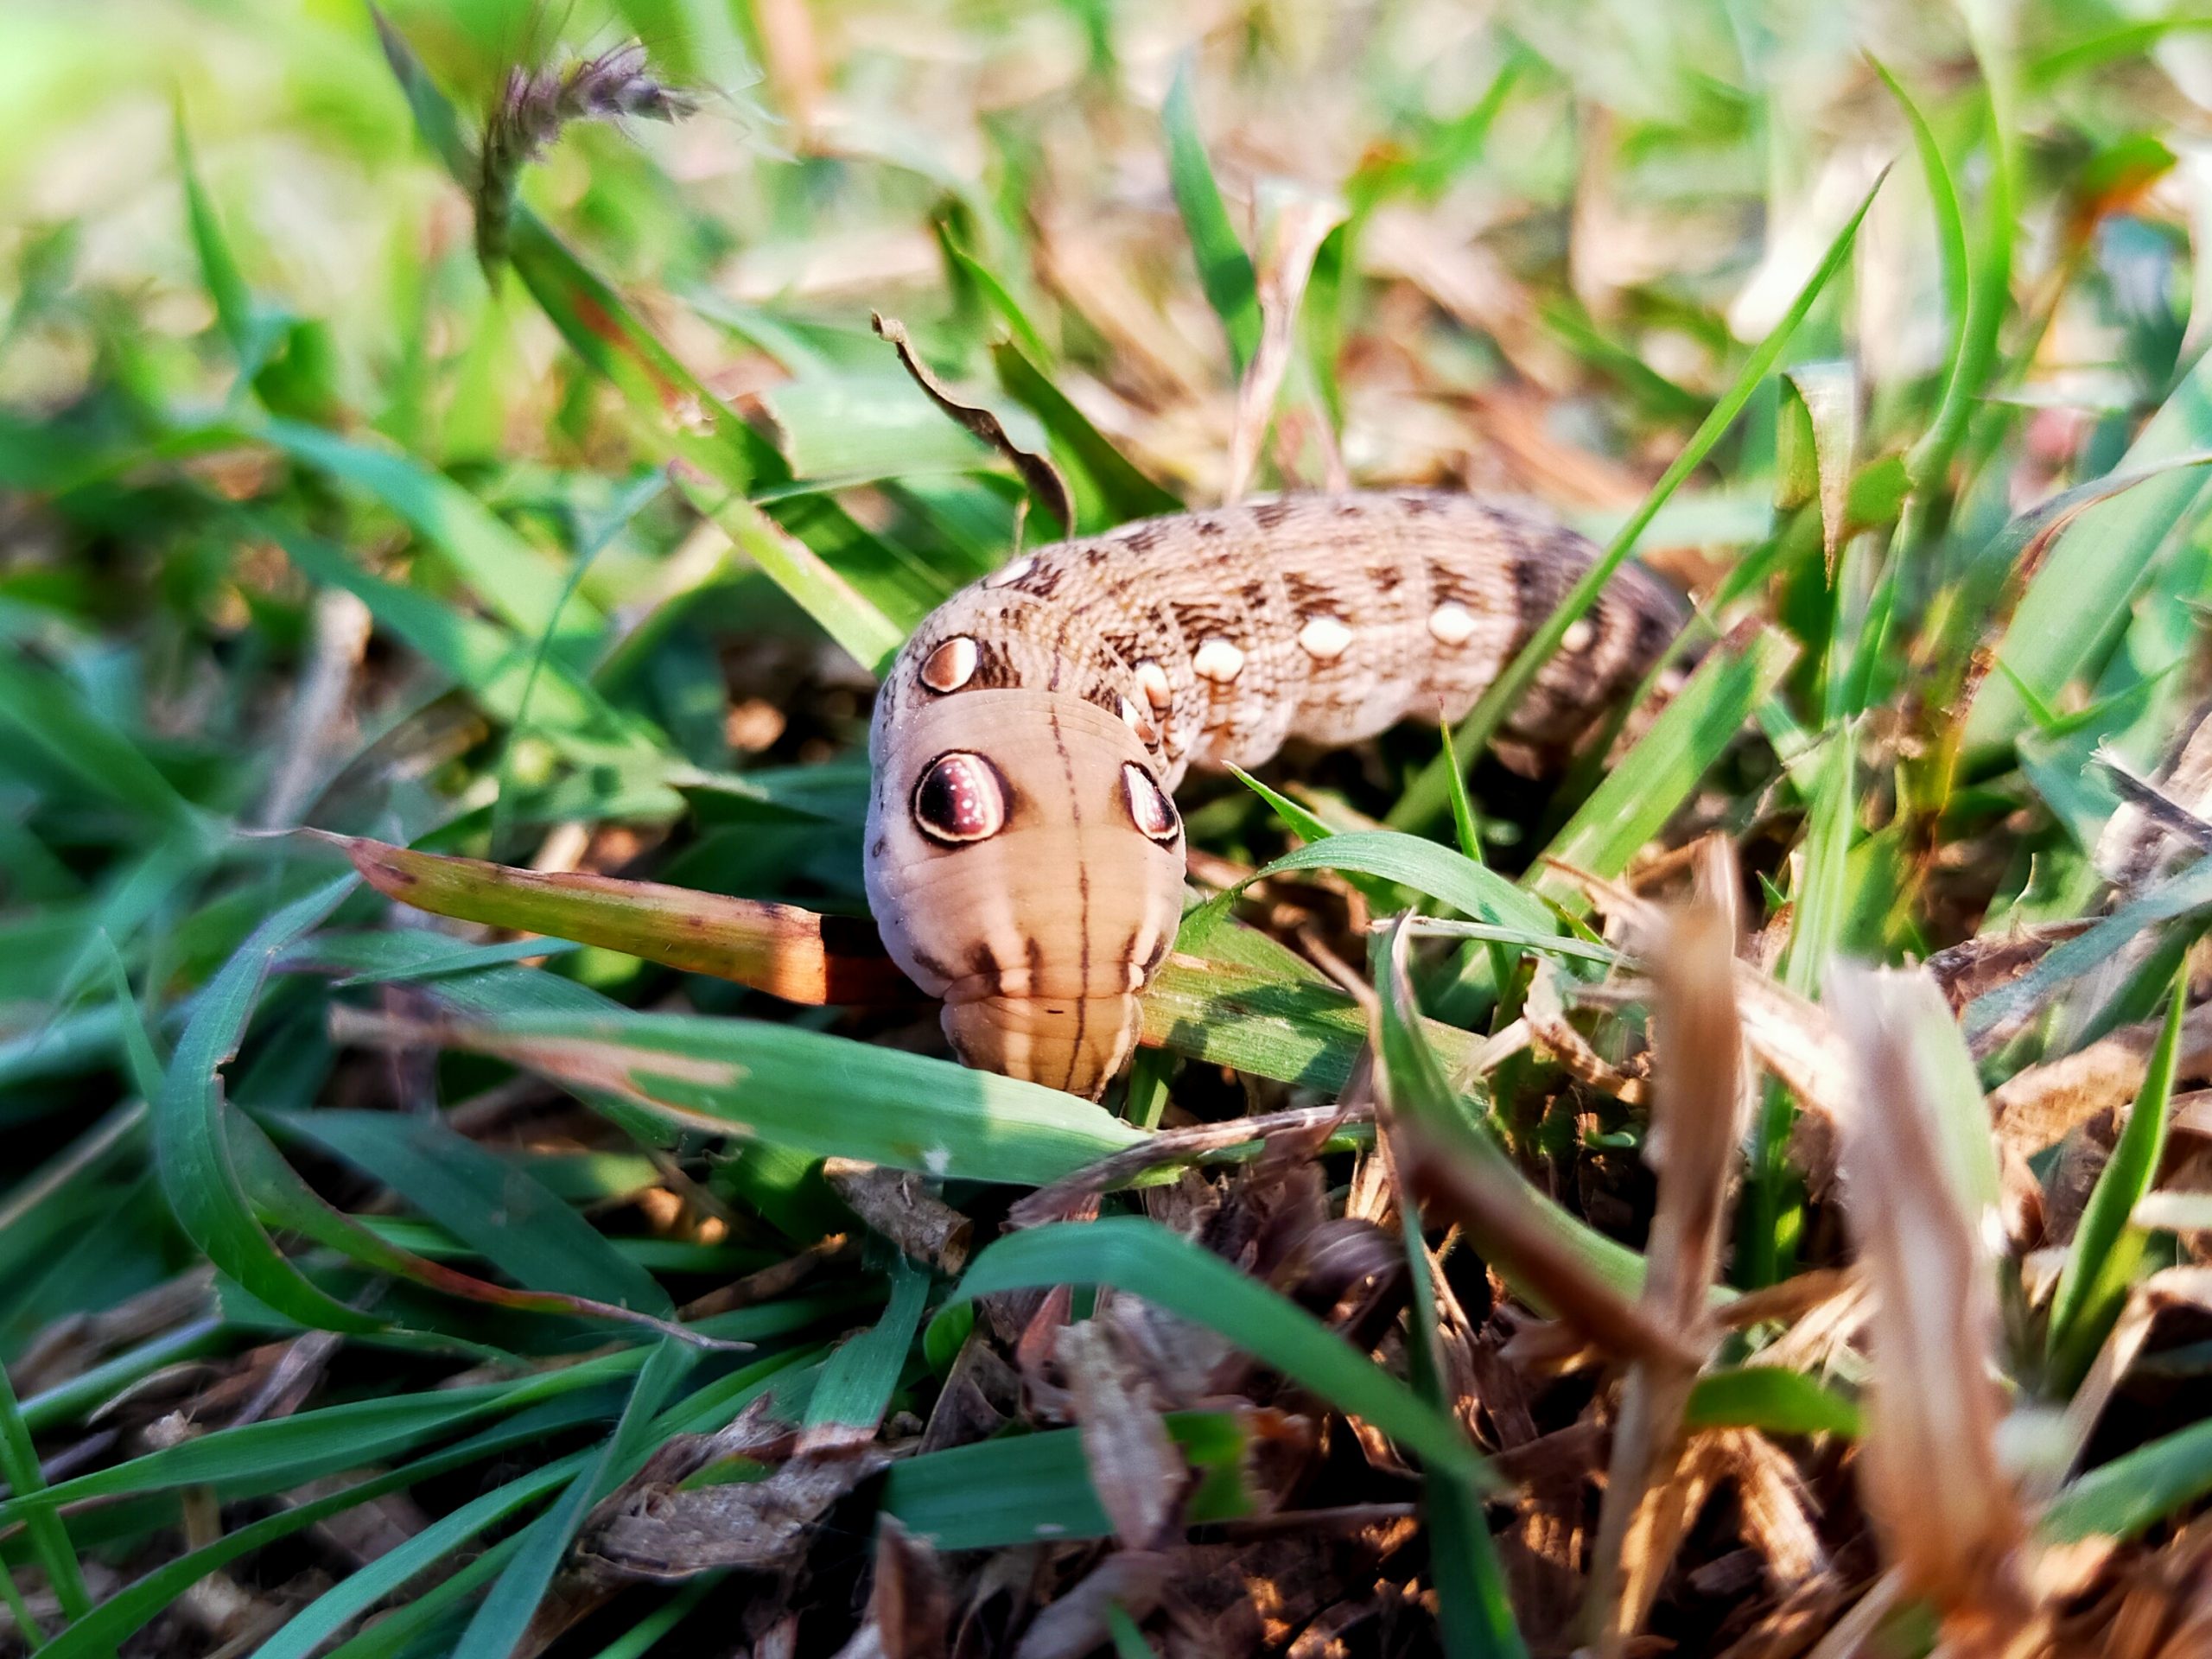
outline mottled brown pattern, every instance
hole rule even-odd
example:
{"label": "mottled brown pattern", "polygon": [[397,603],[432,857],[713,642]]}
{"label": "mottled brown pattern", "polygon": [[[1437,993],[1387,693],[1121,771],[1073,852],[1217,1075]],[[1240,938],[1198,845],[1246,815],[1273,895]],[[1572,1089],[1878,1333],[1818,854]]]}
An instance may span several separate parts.
{"label": "mottled brown pattern", "polygon": [[[1589,542],[1526,507],[1438,492],[1287,497],[1124,525],[1107,536],[1038,548],[996,585],[968,588],[931,614],[895,661],[878,700],[870,750],[877,770],[868,838],[869,894],[891,950],[925,988],[947,998],[947,1033],[970,1062],[1095,1096],[1126,1057],[1135,1030],[1137,992],[1169,946],[1179,913],[1183,845],[1154,843],[1131,821],[1120,768],[1134,763],[1171,791],[1189,766],[1258,766],[1292,736],[1338,745],[1374,734],[1403,719],[1460,719],[1597,556]],[[1624,568],[1529,688],[1499,734],[1520,755],[1555,756],[1569,749],[1669,647],[1685,617],[1681,598],[1639,566]],[[953,849],[931,845],[906,821],[918,764],[951,746],[985,754],[1008,773],[1019,806],[999,835]],[[956,690],[933,693],[918,677],[931,651],[961,636],[976,642],[976,671]],[[1121,710],[1150,715],[1146,664],[1155,664],[1168,700],[1150,745]]]}

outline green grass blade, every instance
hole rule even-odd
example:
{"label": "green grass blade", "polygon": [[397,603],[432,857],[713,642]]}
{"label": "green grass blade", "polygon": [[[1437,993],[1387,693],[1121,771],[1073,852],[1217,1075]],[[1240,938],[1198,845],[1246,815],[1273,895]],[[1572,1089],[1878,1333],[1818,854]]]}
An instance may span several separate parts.
{"label": "green grass blade", "polygon": [[[1778,632],[1763,628],[1740,645],[1725,644],[1710,653],[1681,690],[1619,764],[1613,766],[1547,849],[1548,856],[1596,874],[1617,875],[1683,804],[1786,673],[1797,653],[1794,644]],[[1577,911],[1587,903],[1572,880],[1540,864],[1530,884],[1535,893]]]}
{"label": "green grass blade", "polygon": [[[1848,257],[1859,226],[1881,186],[1878,179],[1832,242],[1783,317],[1754,350],[1732,385],[1599,557],[1478,701],[1458,729],[1456,748],[1471,758],[1488,745],[1512,707],[1557,649],[1569,627],[1586,613],[1611,575],[1627,558],[1654,516],[1718,443],[1781,358],[1798,326]],[[1402,796],[1388,820],[1396,828],[1421,828],[1433,821],[1447,804],[1449,790],[1440,774],[1445,762],[1440,760],[1422,771]]]}
{"label": "green grass blade", "polygon": [[[924,1454],[893,1464],[884,1488],[882,1509],[930,1547],[944,1551],[1013,1548],[1049,1541],[1109,1538],[1114,1529],[1092,1486],[1078,1429],[1063,1429],[1006,1436]],[[1252,1512],[1255,1503],[1243,1478],[1252,1441],[1239,1415],[1224,1412],[1169,1413],[1164,1420],[1170,1436],[1200,1478],[1184,1509],[1184,1520],[1193,1525],[1232,1519]]]}
{"label": "green grass blade", "polygon": [[1109,1285],[1209,1328],[1346,1413],[1361,1417],[1434,1465],[1484,1481],[1484,1465],[1452,1421],[1301,1308],[1211,1254],[1147,1219],[1120,1216],[1091,1223],[1052,1224],[1002,1238],[981,1253],[955,1293],[960,1301],[1012,1290]]}
{"label": "green grass blade", "polygon": [[1815,1377],[1777,1365],[1747,1365],[1710,1371],[1696,1379],[1684,1409],[1683,1427],[1690,1430],[1730,1427],[1751,1428],[1768,1434],[1831,1434],[1854,1440],[1862,1430],[1862,1414],[1854,1402],[1824,1386]]}
{"label": "green grass blade", "polygon": [[1162,124],[1167,145],[1170,182],[1198,269],[1202,286],[1224,330],[1231,349],[1234,372],[1241,378],[1258,346],[1262,327],[1253,264],[1232,226],[1211,166],[1198,124],[1192,87],[1194,59],[1187,54],[1179,61],[1162,111]]}
{"label": "green grass blade", "polygon": [[212,1262],[266,1305],[311,1327],[348,1332],[377,1330],[384,1322],[346,1306],[317,1287],[280,1253],[253,1217],[231,1155],[221,1067],[238,1049],[263,982],[275,958],[322,920],[356,884],[350,874],[274,912],[244,944],[206,988],[177,1046],[154,1119],[156,1156],[162,1185],[180,1225]]}
{"label": "green grass blade", "polygon": [[673,1310],[668,1294],[651,1274],[623,1257],[605,1236],[524,1169],[447,1128],[442,1122],[378,1112],[325,1109],[281,1115],[275,1122],[366,1173],[526,1287],[572,1294],[618,1306],[664,1314]]}
{"label": "green grass blade", "polygon": [[258,429],[263,437],[296,459],[372,495],[407,523],[486,609],[530,640],[556,628],[562,637],[592,633],[605,621],[589,602],[576,597],[563,606],[565,578],[561,565],[530,543],[461,486],[401,454],[357,443],[298,423],[272,419]]}
{"label": "green grass blade", "polygon": [[0,640],[0,733],[12,729],[96,794],[151,821],[181,832],[198,833],[200,814],[131,738],[100,715],[67,681]]}
{"label": "green grass blade", "polygon": [[871,1329],[841,1345],[827,1360],[808,1404],[804,1422],[810,1428],[835,1428],[872,1435],[887,1409],[915,1340],[932,1281],[929,1270],[900,1255],[890,1263],[891,1298],[880,1319]]}
{"label": "green grass blade", "polygon": [[405,1586],[415,1577],[458,1552],[473,1539],[563,1486],[585,1467],[589,1453],[579,1452],[553,1460],[469,1500],[346,1577],[295,1614],[257,1649],[257,1659],[308,1659],[349,1623]]}
{"label": "green grass blade", "polygon": [[2076,1478],[2062,1491],[2042,1518],[2039,1529],[2044,1536],[2063,1544],[2098,1535],[2122,1540],[2134,1537],[2212,1492],[2212,1421],[2201,1421],[2137,1447]]}
{"label": "green grass blade", "polygon": [[[2056,707],[2068,683],[2094,666],[2093,655],[2111,635],[2177,527],[2190,520],[2207,486],[2194,468],[2202,450],[2212,447],[2212,355],[2201,358],[2132,443],[2103,495],[2126,495],[2097,503],[2066,526],[2035,573],[2008,622],[1994,653],[2038,700]],[[2027,716],[2013,677],[1992,675],[1981,683],[1966,721],[1963,741],[1968,756],[1995,750],[2013,740]],[[1993,562],[2011,554],[2009,543],[1980,556]]]}
{"label": "green grass blade", "polygon": [[1052,435],[1057,453],[1087,477],[1103,503],[1109,524],[1181,512],[1183,502],[1135,467],[1011,340],[995,344],[990,353],[1001,389],[1035,414]]}
{"label": "green grass blade", "polygon": [[1041,1185],[1145,1137],[1096,1106],[1059,1091],[933,1059],[783,1025],[733,1019],[624,1013],[595,1017],[519,1015],[441,1029],[439,1035],[451,1046],[495,1054],[560,1082],[611,1095],[687,1128],[757,1140],[816,1155],[840,1155],[944,1177]]}
{"label": "green grass blade", "polygon": [[2133,1109],[2087,1203],[2054,1294],[2048,1325],[2047,1353],[2056,1386],[2069,1389],[2087,1373],[2143,1266],[2148,1234],[2132,1222],[2133,1213],[2156,1179],[2165,1141],[2166,1121],[2177,1067],[2183,1019],[2189,1007],[2186,974],[2176,978],[2167,1014]]}
{"label": "green grass blade", "polygon": [[[92,1605],[75,1549],[48,1494],[29,1429],[26,1426],[11,1382],[0,1367],[0,1473],[7,1481],[11,1507],[16,1507],[29,1535],[32,1556],[43,1571],[66,1620],[74,1623],[84,1617]],[[34,1649],[40,1644],[34,1630],[26,1630]],[[0,1575],[9,1572],[4,1563],[0,1563]]]}
{"label": "green grass blade", "polygon": [[558,1501],[524,1532],[521,1544],[486,1592],[454,1652],[454,1659],[507,1659],[522,1640],[590,1506],[609,1492],[645,1460],[656,1443],[654,1421],[695,1360],[696,1352],[666,1338],[654,1349],[641,1369],[620,1421],[599,1452],[579,1470]]}

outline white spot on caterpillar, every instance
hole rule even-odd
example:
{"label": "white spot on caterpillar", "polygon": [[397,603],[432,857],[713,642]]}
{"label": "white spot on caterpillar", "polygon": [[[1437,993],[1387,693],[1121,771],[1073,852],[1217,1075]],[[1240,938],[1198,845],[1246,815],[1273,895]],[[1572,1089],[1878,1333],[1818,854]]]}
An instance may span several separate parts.
{"label": "white spot on caterpillar", "polygon": [[1448,601],[1433,610],[1427,622],[1428,632],[1439,644],[1450,647],[1463,645],[1472,637],[1477,628],[1477,620],[1466,607],[1454,601]]}
{"label": "white spot on caterpillar", "polygon": [[927,1172],[941,1178],[947,1174],[951,1166],[952,1159],[950,1150],[942,1145],[924,1149],[922,1159]]}
{"label": "white spot on caterpillar", "polygon": [[1199,677],[1224,685],[1232,683],[1243,671],[1245,660],[1244,652],[1231,641],[1217,635],[1203,639],[1193,656],[1192,664],[1193,672]]}
{"label": "white spot on caterpillar", "polygon": [[1036,563],[1035,556],[1024,556],[1016,559],[986,578],[982,585],[987,588],[1001,588],[1020,581],[1034,569]]}
{"label": "white spot on caterpillar", "polygon": [[1118,711],[1122,718],[1147,746],[1157,745],[1160,734],[1153,718],[1126,696],[1117,696]]}
{"label": "white spot on caterpillar", "polygon": [[1165,671],[1157,661],[1147,658],[1133,664],[1137,684],[1156,713],[1166,713],[1172,702],[1172,685]]}
{"label": "white spot on caterpillar", "polygon": [[1580,654],[1589,647],[1595,637],[1595,628],[1590,620],[1586,617],[1577,619],[1564,632],[1560,641],[1562,649],[1570,653]]}
{"label": "white spot on caterpillar", "polygon": [[1142,834],[1162,844],[1173,844],[1180,830],[1175,809],[1159,783],[1143,768],[1133,763],[1124,763],[1122,770],[1126,799],[1132,820]]}
{"label": "white spot on caterpillar", "polygon": [[967,683],[976,672],[981,657],[976,640],[963,635],[949,639],[932,651],[924,663],[918,676],[924,686],[941,695],[956,691]]}
{"label": "white spot on caterpillar", "polygon": [[1319,662],[1332,662],[1340,657],[1352,642],[1353,633],[1345,624],[1332,616],[1317,615],[1306,621],[1298,636],[1298,644],[1311,657]]}

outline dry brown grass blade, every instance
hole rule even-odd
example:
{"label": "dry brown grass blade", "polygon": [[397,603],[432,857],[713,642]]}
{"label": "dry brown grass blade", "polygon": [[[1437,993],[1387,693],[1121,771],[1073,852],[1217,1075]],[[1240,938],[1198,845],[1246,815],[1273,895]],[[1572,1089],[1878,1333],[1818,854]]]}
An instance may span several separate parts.
{"label": "dry brown grass blade", "polygon": [[[1681,1333],[1693,1354],[1708,1351],[1713,1329],[1705,1312],[1717,1264],[1743,1084],[1743,1034],[1732,986],[1736,929],[1721,905],[1700,900],[1669,918],[1649,952],[1656,965],[1657,1037],[1652,1121],[1644,1155],[1658,1174],[1658,1196],[1647,1250],[1643,1306],[1651,1316]],[[1681,1416],[1696,1365],[1645,1361],[1633,1366],[1624,1382],[1595,1556],[1590,1609],[1600,1654],[1618,1654],[1646,1616],[1694,1511],[1688,1483],[1672,1478],[1682,1449]]]}
{"label": "dry brown grass blade", "polygon": [[1072,535],[1075,524],[1071,493],[1065,479],[1048,455],[1022,448],[1009,435],[997,415],[986,406],[962,400],[944,386],[918,356],[901,321],[873,312],[872,321],[875,333],[893,346],[903,366],[924,392],[954,421],[1006,458],[1022,479],[1036,502],[1057,521],[1061,534]]}
{"label": "dry brown grass blade", "polygon": [[1274,204],[1264,231],[1255,281],[1262,318],[1262,336],[1238,391],[1223,499],[1232,504],[1241,499],[1250,482],[1293,353],[1296,317],[1321,242],[1347,215],[1344,202],[1330,197],[1298,190]]}
{"label": "dry brown grass blade", "polygon": [[599,945],[678,969],[741,982],[787,1001],[808,1005],[900,1003],[924,1000],[884,951],[872,921],[823,915],[794,906],[744,899],[657,883],[581,873],[545,874],[474,860],[422,852],[372,840],[298,830],[341,849],[371,887],[420,910],[485,925]]}
{"label": "dry brown grass blade", "polygon": [[2026,1513],[1999,1459],[1996,1436],[2003,1403],[1993,1376],[1999,1333],[1994,1275],[1979,1201],[1965,1189],[1942,1125],[1946,1107],[1929,1085],[1943,1070],[1914,1052],[1915,992],[1905,978],[1836,963],[1827,976],[1828,995],[1852,1058],[1853,1105],[1840,1128],[1848,1220],[1873,1300],[1868,1321],[1873,1372],[1858,1478],[1862,1498],[1906,1592],[1928,1599],[1961,1637],[2027,1627],[2030,1609],[2018,1556],[2027,1534]]}
{"label": "dry brown grass blade", "polygon": [[1092,1484],[1117,1536],[1126,1548],[1141,1550],[1165,1544],[1177,1519],[1191,1472],[1166,1430],[1153,1381],[1126,1349],[1111,1322],[1090,1319],[1065,1326],[1058,1333],[1054,1352],[1066,1382]]}

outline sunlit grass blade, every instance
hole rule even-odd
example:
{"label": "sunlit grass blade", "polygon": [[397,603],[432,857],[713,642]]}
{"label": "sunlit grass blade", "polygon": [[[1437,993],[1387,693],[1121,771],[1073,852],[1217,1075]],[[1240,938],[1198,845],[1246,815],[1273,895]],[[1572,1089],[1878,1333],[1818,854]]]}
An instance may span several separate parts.
{"label": "sunlit grass blade", "polygon": [[1143,1137],[1100,1109],[1059,1090],[783,1024],[624,1011],[596,1016],[519,1014],[490,1020],[438,1025],[416,1034],[502,1058],[588,1093],[605,1093],[682,1127],[950,1177],[1039,1185]]}
{"label": "sunlit grass blade", "polygon": [[1179,512],[1184,505],[1177,497],[1139,470],[1012,340],[994,344],[991,354],[1001,388],[1036,415],[1050,432],[1059,452],[1085,474],[1099,497],[1109,524]]}
{"label": "sunlit grass blade", "polygon": [[[2188,517],[2207,486],[2198,467],[2212,442],[2212,357],[2200,359],[2148,422],[2113,473],[2077,490],[2107,484],[2073,523],[2036,525],[2037,535],[2058,534],[2015,607],[1993,652],[2035,696],[2055,707],[2066,683],[2094,666],[2093,655],[2110,636],[2173,530]],[[1992,676],[1982,680],[1965,721],[1962,741],[1967,755],[1980,754],[2010,741],[2025,719],[2025,707],[2012,677]],[[2009,541],[1985,556],[2008,562],[2018,555]]]}
{"label": "sunlit grass blade", "polygon": [[1198,124],[1192,88],[1194,60],[1187,54],[1179,62],[1161,111],[1171,184],[1198,266],[1202,287],[1221,322],[1231,348],[1234,371],[1241,376],[1258,349],[1262,324],[1255,276],[1250,257],[1235,232],[1212,172]]}
{"label": "sunlit grass blade", "polygon": [[[1762,701],[1777,686],[1797,654],[1793,642],[1777,631],[1763,628],[1717,646],[1618,766],[1614,766],[1547,849],[1547,857],[1598,874],[1618,874],[1691,795],[1722,753],[1732,744]],[[1532,883],[1535,892],[1565,905],[1580,905],[1579,890],[1555,870],[1541,867]]]}
{"label": "sunlit grass blade", "polygon": [[[1860,225],[1881,186],[1878,179],[1827,249],[1783,317],[1754,350],[1729,389],[1594,563],[1478,701],[1455,734],[1457,750],[1471,758],[1488,745],[1512,707],[1556,651],[1568,629],[1586,613],[1614,571],[1625,562],[1654,516],[1718,443],[1786,349],[1790,338],[1848,257]],[[1395,828],[1424,828],[1448,804],[1441,760],[1425,769],[1402,793],[1389,820]]]}
{"label": "sunlit grass blade", "polygon": [[1432,1205],[1465,1229],[1470,1240],[1510,1282],[1536,1306],[1565,1319],[1618,1352],[1681,1355],[1678,1334],[1655,1325],[1634,1303],[1646,1276],[1643,1260],[1541,1196],[1515,1169],[1508,1154],[1456,1091],[1417,1019],[1406,963],[1406,932],[1402,923],[1378,946],[1377,1003],[1373,1016],[1379,1083],[1420,1191],[1428,1192]]}
{"label": "sunlit grass blade", "polygon": [[874,927],[864,920],[824,916],[792,906],[742,899],[659,884],[580,873],[546,874],[415,850],[360,838],[332,837],[370,884],[400,901],[435,913],[605,947],[690,971],[735,981],[791,1001],[807,1004],[898,1002],[918,1000],[919,994],[884,953]]}

